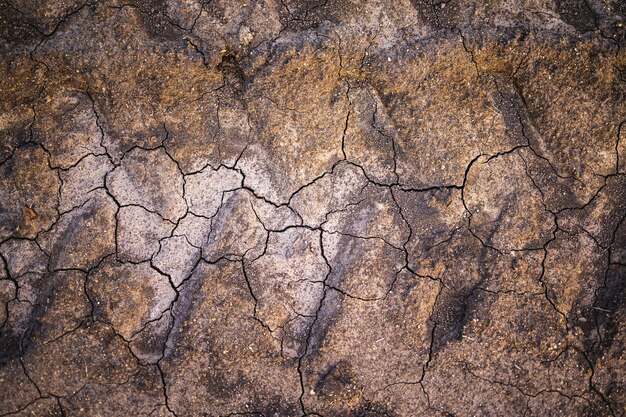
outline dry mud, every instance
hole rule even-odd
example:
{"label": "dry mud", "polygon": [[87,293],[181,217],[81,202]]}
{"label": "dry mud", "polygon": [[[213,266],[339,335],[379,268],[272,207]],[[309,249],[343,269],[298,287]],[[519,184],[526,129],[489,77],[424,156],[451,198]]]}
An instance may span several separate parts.
{"label": "dry mud", "polygon": [[0,415],[35,416],[623,416],[626,410],[625,304],[626,270],[626,3],[619,0],[517,0],[513,1],[325,0],[112,0],[0,0]]}

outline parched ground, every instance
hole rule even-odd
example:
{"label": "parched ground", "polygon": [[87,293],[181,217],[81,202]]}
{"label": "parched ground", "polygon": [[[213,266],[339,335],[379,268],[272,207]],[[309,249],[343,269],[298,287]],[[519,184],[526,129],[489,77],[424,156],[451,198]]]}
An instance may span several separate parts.
{"label": "parched ground", "polygon": [[626,3],[620,0],[368,0],[46,0],[0,0],[0,415],[37,416],[623,416],[626,412],[626,26]]}

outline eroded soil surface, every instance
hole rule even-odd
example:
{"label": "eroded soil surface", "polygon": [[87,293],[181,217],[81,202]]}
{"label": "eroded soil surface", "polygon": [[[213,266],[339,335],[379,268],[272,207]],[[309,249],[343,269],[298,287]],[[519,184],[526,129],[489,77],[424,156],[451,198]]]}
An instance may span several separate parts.
{"label": "eroded soil surface", "polygon": [[39,416],[622,416],[626,411],[625,299],[626,275],[626,3],[619,0],[422,1],[418,0],[86,0],[0,0],[0,415]]}

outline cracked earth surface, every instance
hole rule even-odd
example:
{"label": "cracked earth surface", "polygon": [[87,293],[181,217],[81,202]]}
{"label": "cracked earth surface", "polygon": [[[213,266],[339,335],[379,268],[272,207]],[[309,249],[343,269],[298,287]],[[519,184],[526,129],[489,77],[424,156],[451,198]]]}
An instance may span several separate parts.
{"label": "cracked earth surface", "polygon": [[625,304],[626,270],[626,3],[616,0],[419,1],[293,0],[48,0],[0,0],[0,415],[39,416],[623,416],[626,410]]}

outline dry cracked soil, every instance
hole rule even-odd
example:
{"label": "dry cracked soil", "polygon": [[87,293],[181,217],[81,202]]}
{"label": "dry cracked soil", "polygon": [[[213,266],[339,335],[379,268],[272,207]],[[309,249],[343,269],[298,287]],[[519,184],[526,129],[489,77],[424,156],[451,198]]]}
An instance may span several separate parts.
{"label": "dry cracked soil", "polygon": [[623,416],[626,411],[626,26],[626,3],[620,0],[45,0],[0,0],[0,416],[540,416]]}

